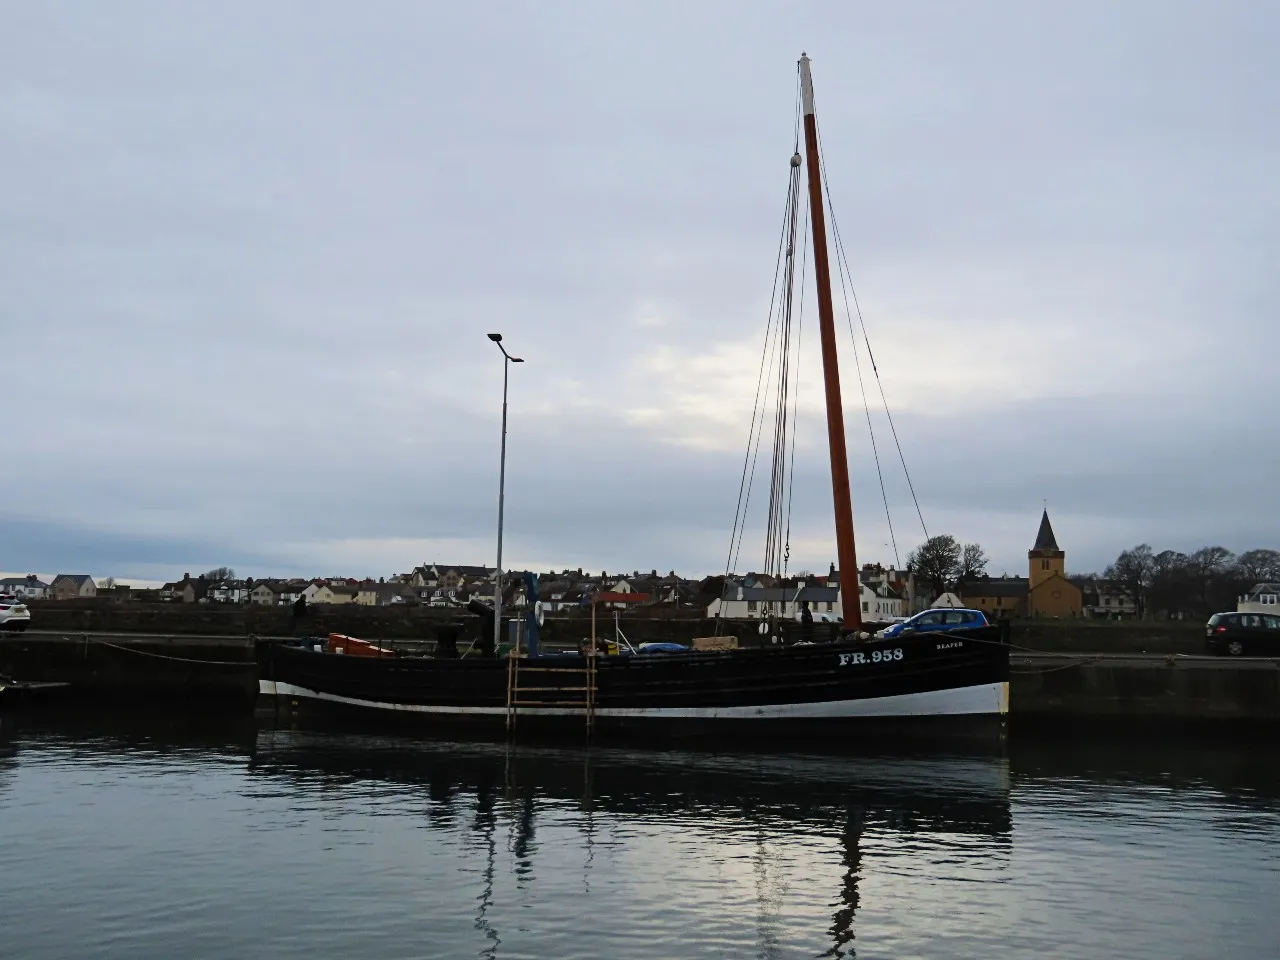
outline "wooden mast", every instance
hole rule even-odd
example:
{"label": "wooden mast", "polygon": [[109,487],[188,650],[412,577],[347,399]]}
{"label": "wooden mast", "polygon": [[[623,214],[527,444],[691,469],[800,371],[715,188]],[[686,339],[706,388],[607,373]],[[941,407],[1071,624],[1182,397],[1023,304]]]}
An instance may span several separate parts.
{"label": "wooden mast", "polygon": [[809,58],[804,53],[799,61],[813,245],[823,366],[838,558],[843,615],[846,629],[859,630],[862,625],[862,618],[851,504],[851,498],[829,266],[813,92]]}

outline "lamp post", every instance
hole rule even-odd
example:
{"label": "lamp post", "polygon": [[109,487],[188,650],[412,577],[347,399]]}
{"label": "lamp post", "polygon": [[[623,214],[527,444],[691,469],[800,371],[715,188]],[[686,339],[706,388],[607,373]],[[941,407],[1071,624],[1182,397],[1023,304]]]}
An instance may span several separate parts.
{"label": "lamp post", "polygon": [[502,335],[498,333],[491,333],[487,336],[497,345],[504,357],[502,422],[498,511],[497,550],[495,578],[494,615],[494,648],[496,654],[500,641],[502,602],[502,545],[504,510],[505,466],[506,437],[507,433],[508,376],[510,364],[523,362],[522,358],[511,356],[502,345]]}

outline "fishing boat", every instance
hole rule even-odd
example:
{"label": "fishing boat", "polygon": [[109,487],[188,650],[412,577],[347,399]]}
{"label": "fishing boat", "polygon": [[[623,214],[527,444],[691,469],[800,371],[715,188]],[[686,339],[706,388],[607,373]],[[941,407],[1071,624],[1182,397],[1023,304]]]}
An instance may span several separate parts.
{"label": "fishing boat", "polygon": [[[995,626],[940,635],[906,632],[887,640],[862,622],[856,576],[857,565],[818,138],[810,63],[806,55],[799,60],[799,116],[790,167],[789,241],[784,244],[788,285],[796,276],[796,227],[805,182],[819,325],[838,560],[852,587],[838,636],[825,642],[781,642],[754,648],[600,654],[594,644],[574,655],[543,653],[537,641],[537,616],[530,616],[526,645],[500,658],[491,644],[478,656],[458,656],[451,636],[433,656],[405,656],[345,637],[322,642],[259,643],[257,651],[260,695],[279,709],[339,708],[392,715],[434,726],[457,720],[487,721],[511,729],[565,725],[590,731],[664,729],[687,733],[733,733],[749,737],[775,731],[837,737],[851,727],[938,733],[1000,730],[1008,708],[1008,646]],[[770,505],[771,531],[778,530],[783,484],[775,482]],[[492,624],[493,609],[473,600],[472,610]],[[786,407],[780,402],[776,417],[780,436],[787,422]],[[782,370],[777,381],[784,392],[790,388],[790,373]],[[783,554],[778,543],[766,549],[776,563]],[[536,577],[528,578],[529,596],[536,600]],[[775,453],[775,468],[787,458]]]}

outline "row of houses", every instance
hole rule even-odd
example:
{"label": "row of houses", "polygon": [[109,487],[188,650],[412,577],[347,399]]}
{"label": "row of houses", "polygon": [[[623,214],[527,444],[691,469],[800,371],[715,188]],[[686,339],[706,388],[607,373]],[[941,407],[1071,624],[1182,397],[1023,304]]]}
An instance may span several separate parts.
{"label": "row of houses", "polygon": [[[992,619],[1028,617],[1029,579],[1017,577],[982,578],[959,585],[955,590],[936,596],[926,590],[915,590],[910,600],[888,584],[859,582],[859,591],[863,619],[888,620],[909,616],[931,606],[959,606],[981,610]],[[790,618],[798,617],[806,605],[816,620],[843,620],[844,612],[839,588],[796,580],[777,586],[726,585],[724,598],[712,601],[707,608],[707,617],[746,619],[775,615]],[[1071,578],[1077,581],[1085,599],[1080,613],[1083,617],[1112,619],[1131,618],[1137,615],[1136,604],[1113,582],[1089,578]]]}
{"label": "row of houses", "polygon": [[[711,618],[748,619],[776,616],[792,619],[800,617],[806,607],[816,621],[843,621],[844,613],[840,574],[832,565],[826,575],[803,575],[781,579],[750,573],[740,580],[727,578],[721,595],[706,606],[706,615]],[[916,579],[909,571],[873,564],[865,564],[856,577],[863,619],[889,620],[908,616],[926,607],[933,598],[919,591]]]}
{"label": "row of houses", "polygon": [[10,577],[0,578],[0,596],[11,596],[26,600],[57,599],[63,600],[84,597],[93,597],[97,595],[97,585],[92,576],[85,574],[59,574],[48,584],[33,574],[20,577]]}
{"label": "row of houses", "polygon": [[[495,568],[468,566],[422,565],[411,571],[375,581],[348,578],[212,580],[187,574],[180,580],[164,584],[155,599],[166,602],[289,605],[302,598],[308,603],[377,605],[411,604],[441,606],[464,604],[474,597],[492,601],[495,587]],[[697,595],[701,583],[681,578],[673,572],[662,577],[656,573],[594,576],[579,569],[540,573],[537,577],[539,599],[547,612],[563,611],[596,603],[608,609],[623,609],[654,604],[690,604]],[[504,602],[520,606],[525,602],[524,573],[504,573]]]}
{"label": "row of houses", "polygon": [[[492,600],[496,570],[480,566],[425,564],[405,573],[378,580],[346,578],[311,578],[215,579],[187,574],[152,591],[97,583],[89,574],[60,574],[47,584],[34,575],[0,579],[0,594],[32,599],[69,599],[111,595],[117,598],[181,603],[291,605],[301,598],[310,604],[355,604],[377,606],[400,604],[439,605],[464,604],[473,597]],[[546,613],[564,612],[594,604],[609,610],[625,610],[648,606],[703,606],[712,578],[689,580],[674,573],[593,574],[579,568],[537,574],[538,596]],[[772,590],[786,592],[788,609],[799,609],[795,594],[801,585],[809,591],[802,602],[812,603],[814,611],[839,616],[838,574],[833,567],[826,576],[803,578],[782,584],[758,573],[726,580],[724,597],[712,606],[722,617],[755,616],[758,607],[771,602],[772,594],[758,592]],[[867,564],[862,572],[864,612],[872,616],[892,616],[912,607],[915,583],[907,572]],[[523,575],[507,573],[504,603],[524,604]]]}
{"label": "row of houses", "polygon": [[424,588],[393,581],[349,578],[234,579],[212,580],[187,574],[182,580],[166,583],[158,592],[157,599],[162,602],[221,604],[292,605],[301,599],[307,603],[329,605],[354,604],[370,606],[443,602],[465,602],[473,592],[482,593],[483,584],[450,588]]}

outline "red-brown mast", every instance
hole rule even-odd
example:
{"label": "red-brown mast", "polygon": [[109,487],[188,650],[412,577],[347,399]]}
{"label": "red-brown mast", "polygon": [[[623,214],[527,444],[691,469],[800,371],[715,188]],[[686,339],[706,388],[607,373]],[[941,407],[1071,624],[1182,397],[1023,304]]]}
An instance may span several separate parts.
{"label": "red-brown mast", "polygon": [[856,630],[862,627],[862,618],[851,504],[851,499],[830,277],[813,92],[809,58],[803,53],[800,62],[802,103],[819,319],[825,388],[838,559],[844,622],[848,628]]}

